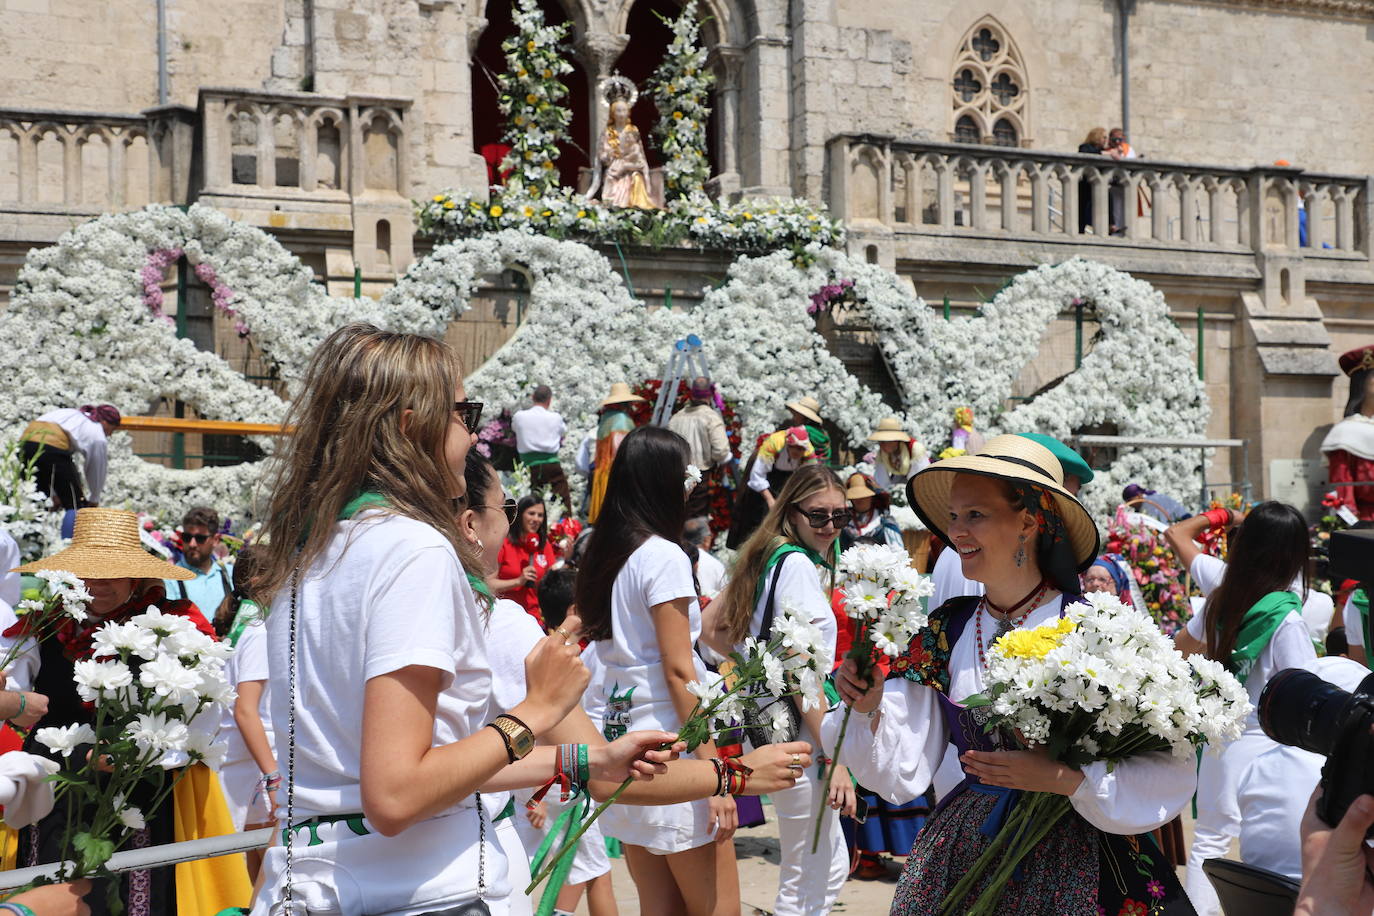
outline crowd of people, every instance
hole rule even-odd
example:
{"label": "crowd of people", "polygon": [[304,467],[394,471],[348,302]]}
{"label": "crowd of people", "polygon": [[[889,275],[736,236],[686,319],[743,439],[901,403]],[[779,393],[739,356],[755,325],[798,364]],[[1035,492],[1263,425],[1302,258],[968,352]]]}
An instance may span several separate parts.
{"label": "crowd of people", "polygon": [[[780,843],[774,914],[831,913],[847,879],[885,875],[889,855],[905,859],[890,910],[895,914],[936,914],[1025,791],[1063,795],[1072,813],[1043,834],[1008,884],[996,912],[1040,914],[1217,914],[1221,906],[1201,867],[1239,838],[1244,861],[1305,883],[1300,913],[1368,912],[1374,885],[1355,864],[1374,799],[1362,799],[1334,829],[1308,811],[1322,759],[1268,739],[1252,714],[1241,739],[1194,760],[1160,752],[1076,767],[987,729],[962,701],[988,687],[988,649],[1002,634],[1059,620],[1096,591],[1142,606],[1136,573],[1122,556],[1103,552],[1096,523],[1076,494],[1095,474],[1072,448],[1044,434],[1000,435],[938,462],[892,417],[868,434],[869,455],[850,456],[811,396],[785,403],[786,418],[743,455],[733,453],[711,380],[696,378],[666,427],[641,424],[631,386],[618,382],[580,450],[588,497],[580,514],[560,458],[569,431],[544,384],[511,421],[531,493],[515,495],[475,444],[484,405],[467,400],[457,356],[441,341],[354,324],[334,332],[313,355],[269,486],[261,536],[229,557],[214,508],[193,508],[181,521],[174,563],[143,549],[134,513],[99,507],[105,439],[121,422],[109,405],[46,413],[24,432],[54,507],[76,511],[72,545],[17,572],[62,569],[81,577],[92,596],[88,619],[36,643],[1,594],[2,646],[21,650],[5,674],[0,710],[18,730],[91,721],[72,674],[93,653],[96,627],[156,608],[231,646],[227,674],[237,693],[220,728],[226,749],[217,777],[182,756],[161,765],[197,771],[198,805],[147,797],[133,846],[277,825],[269,847],[247,857],[124,873],[114,890],[131,916],[236,905],[258,916],[298,908],[317,913],[366,914],[615,914],[611,856],[624,856],[643,913],[725,916],[742,912],[735,832],[763,823],[766,794]],[[1254,701],[1280,669],[1307,668],[1348,691],[1369,670],[1313,643],[1342,614],[1361,614],[1358,594],[1339,610],[1310,587],[1308,527],[1298,510],[1276,502],[1190,514],[1178,501],[1136,485],[1122,500],[1151,513],[1204,598],[1174,645],[1224,664]],[[698,703],[694,685],[747,645],[766,642],[783,611],[812,625],[835,660],[826,705],[787,707],[788,726],[770,743],[747,724],[689,749],[677,734]],[[895,506],[908,507],[931,534],[937,557],[911,559],[933,578],[929,628],[872,673],[845,656],[856,635],[836,583],[840,551],[863,543],[908,549]],[[68,760],[32,742],[0,758],[0,777],[33,758],[5,812],[30,812],[19,841],[21,865],[57,861],[65,826],[96,802],[42,811],[42,778]],[[106,887],[81,884],[25,892],[17,916],[65,916],[111,909]],[[532,876],[613,792],[619,794],[554,871],[549,890],[525,894]],[[728,529],[712,513],[711,470],[738,481]],[[838,760],[826,759],[847,708],[854,716]],[[1179,820],[1196,796],[1192,847],[1185,850]],[[1225,560],[1208,551],[1209,533],[1230,532]],[[734,553],[716,555],[718,533]],[[72,459],[83,453],[85,487]]]}

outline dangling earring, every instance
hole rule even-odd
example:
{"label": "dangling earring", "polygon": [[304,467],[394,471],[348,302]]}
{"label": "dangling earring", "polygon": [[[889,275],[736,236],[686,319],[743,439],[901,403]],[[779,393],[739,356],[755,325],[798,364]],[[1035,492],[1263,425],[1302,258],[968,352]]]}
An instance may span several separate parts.
{"label": "dangling earring", "polygon": [[1025,536],[1022,534],[1019,538],[1020,544],[1014,557],[1016,566],[1021,568],[1024,564],[1026,559],[1025,547],[1024,549]]}
{"label": "dangling earring", "polygon": [[480,538],[475,538],[475,544],[478,550],[484,550],[485,546]]}

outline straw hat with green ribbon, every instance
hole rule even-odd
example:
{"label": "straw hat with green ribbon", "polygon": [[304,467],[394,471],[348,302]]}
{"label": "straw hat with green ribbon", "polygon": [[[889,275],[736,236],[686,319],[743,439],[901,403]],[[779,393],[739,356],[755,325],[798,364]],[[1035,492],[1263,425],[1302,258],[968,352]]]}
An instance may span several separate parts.
{"label": "straw hat with green ribbon", "polygon": [[51,556],[17,567],[14,572],[31,573],[47,570],[60,570],[72,573],[82,579],[154,578],[159,579],[190,580],[196,577],[195,573],[152,555],[142,547],[139,535],[139,520],[133,512],[104,508],[85,508],[77,511],[72,541],[68,547]]}

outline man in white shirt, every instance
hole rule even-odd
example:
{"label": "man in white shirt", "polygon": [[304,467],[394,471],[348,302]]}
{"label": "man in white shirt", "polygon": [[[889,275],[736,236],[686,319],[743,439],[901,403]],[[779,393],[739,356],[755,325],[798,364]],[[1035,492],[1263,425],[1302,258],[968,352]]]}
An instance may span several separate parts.
{"label": "man in white shirt", "polygon": [[208,507],[195,507],[184,515],[181,526],[182,556],[176,565],[196,573],[196,578],[187,581],[163,580],[166,593],[170,599],[190,600],[212,624],[224,598],[232,593],[232,564],[216,557],[215,552],[220,544],[220,518],[216,510]]}
{"label": "man in white shirt", "polygon": [[[698,467],[704,475],[714,468],[727,463],[732,456],[724,419],[713,403],[715,391],[708,378],[698,377],[692,383],[690,390],[690,403],[671,417],[668,428],[682,437],[688,444],[690,463]],[[710,503],[710,482],[703,479],[688,496],[688,517],[709,515]]]}
{"label": "man in white shirt", "polygon": [[541,384],[533,390],[531,406],[514,414],[512,423],[519,460],[529,469],[531,486],[535,488],[550,488],[561,501],[570,514],[573,510],[569,486],[558,456],[566,430],[566,424],[562,416],[550,409],[552,392],[549,386]]}

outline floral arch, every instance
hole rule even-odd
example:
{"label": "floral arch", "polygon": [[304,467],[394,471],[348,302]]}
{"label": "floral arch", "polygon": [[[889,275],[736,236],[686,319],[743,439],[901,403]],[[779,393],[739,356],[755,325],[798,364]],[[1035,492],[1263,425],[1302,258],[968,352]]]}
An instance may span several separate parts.
{"label": "floral arch", "polygon": [[[292,393],[314,348],[332,329],[356,319],[436,337],[465,310],[484,278],[518,264],[532,279],[526,320],[506,344],[466,380],[472,396],[495,407],[521,404],[535,384],[550,383],[572,430],[563,455],[568,461],[611,384],[660,376],[674,341],[691,333],[701,336],[715,381],[738,403],[746,437],[766,431],[786,400],[812,394],[851,442],[858,446],[880,418],[896,412],[912,432],[933,447],[944,439],[953,407],[970,405],[986,431],[1036,430],[1062,436],[1084,426],[1113,421],[1126,436],[1198,436],[1204,432],[1208,413],[1204,390],[1192,367],[1189,344],[1169,319],[1163,296],[1147,284],[1103,265],[1078,259],[1024,273],[974,316],[945,322],[891,272],[813,244],[800,260],[789,252],[737,259],[722,283],[689,312],[649,309],[634,299],[607,258],[585,245],[511,229],[440,245],[379,301],[329,297],[304,266],[268,235],[200,205],[185,211],[162,207],[96,219],[64,235],[56,246],[30,253],[10,308],[0,315],[0,332],[26,360],[0,381],[0,435],[12,436],[30,419],[53,406],[108,401],[136,414],[163,397],[184,400],[209,419],[279,422],[287,404],[175,333],[149,304],[149,266],[179,250],[200,273],[213,274],[215,301],[245,327]],[[177,513],[199,502],[248,512],[263,463],[188,471],[152,466],[133,455],[127,437],[114,437],[107,503]],[[858,308],[870,319],[899,387],[903,410],[894,411],[832,355],[807,309],[812,294],[838,277],[852,280]],[[1005,410],[1020,368],[1032,360],[1050,324],[1077,300],[1089,305],[1101,326],[1099,337],[1079,368],[1030,401]],[[1137,475],[1165,489],[1188,490],[1196,470],[1194,455],[1144,449],[1126,452],[1083,493],[1097,514],[1110,512],[1121,485]]]}

